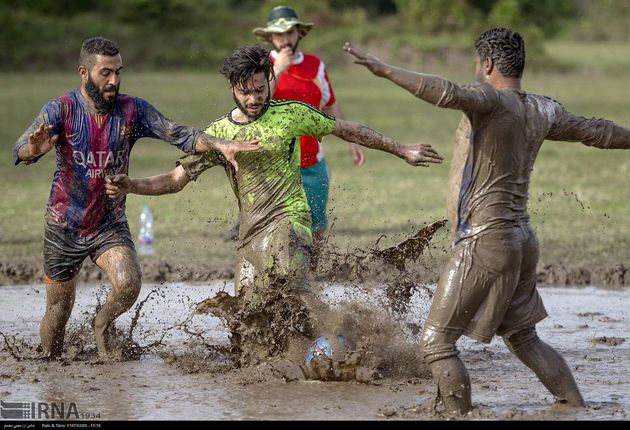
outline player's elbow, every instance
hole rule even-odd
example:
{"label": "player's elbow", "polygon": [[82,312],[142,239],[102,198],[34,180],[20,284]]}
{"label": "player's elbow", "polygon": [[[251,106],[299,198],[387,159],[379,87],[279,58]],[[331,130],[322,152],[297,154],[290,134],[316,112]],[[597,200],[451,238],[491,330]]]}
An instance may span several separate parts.
{"label": "player's elbow", "polygon": [[187,185],[190,180],[188,176],[185,172],[181,172],[181,173],[176,175],[173,179],[171,183],[171,193],[176,193],[180,191]]}

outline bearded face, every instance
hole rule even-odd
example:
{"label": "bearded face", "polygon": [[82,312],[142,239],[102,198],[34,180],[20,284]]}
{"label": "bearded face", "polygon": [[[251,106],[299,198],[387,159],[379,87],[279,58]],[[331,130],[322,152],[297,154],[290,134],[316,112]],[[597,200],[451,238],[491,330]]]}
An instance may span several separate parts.
{"label": "bearded face", "polygon": [[234,100],[239,110],[251,121],[257,119],[265,112],[266,108],[270,101],[271,97],[268,81],[263,72],[258,72],[248,81],[234,86],[232,90]]}
{"label": "bearded face", "polygon": [[85,87],[86,91],[89,96],[94,102],[96,109],[100,112],[108,113],[114,110],[116,99],[119,92],[120,82],[116,85],[111,84],[107,84],[101,87],[98,86],[89,75]]}
{"label": "bearded face", "polygon": [[290,49],[291,56],[295,55],[300,39],[299,34],[299,29],[297,25],[295,25],[289,30],[283,33],[272,33],[270,36],[270,40],[277,52],[281,52],[286,49]]}
{"label": "bearded face", "polygon": [[99,112],[106,113],[110,112],[114,109],[119,91],[123,66],[120,54],[112,55],[114,56],[106,55],[96,54],[83,60],[85,62],[79,67],[79,71],[83,79],[83,89],[87,97],[93,102],[95,109]]}

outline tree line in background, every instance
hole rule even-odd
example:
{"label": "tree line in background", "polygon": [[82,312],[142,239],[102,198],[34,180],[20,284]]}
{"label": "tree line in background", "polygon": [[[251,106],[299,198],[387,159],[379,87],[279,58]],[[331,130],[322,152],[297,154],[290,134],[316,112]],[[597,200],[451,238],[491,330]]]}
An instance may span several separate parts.
{"label": "tree line in background", "polygon": [[470,52],[473,38],[485,28],[496,25],[509,26],[522,33],[527,40],[529,52],[540,50],[543,40],[560,37],[589,41],[627,41],[630,37],[625,24],[630,16],[630,0],[317,0],[44,0],[1,0],[0,5],[0,49],[4,55],[0,67],[2,71],[67,69],[76,65],[80,43],[89,36],[99,35],[111,38],[119,43],[126,60],[137,68],[215,68],[230,51],[239,45],[259,43],[250,31],[255,27],[264,25],[268,11],[275,5],[284,4],[294,7],[304,21],[316,22],[316,37],[309,37],[307,50],[313,50],[336,61],[342,61],[341,45],[347,40],[368,44],[372,43],[389,50],[437,54],[454,51]]}

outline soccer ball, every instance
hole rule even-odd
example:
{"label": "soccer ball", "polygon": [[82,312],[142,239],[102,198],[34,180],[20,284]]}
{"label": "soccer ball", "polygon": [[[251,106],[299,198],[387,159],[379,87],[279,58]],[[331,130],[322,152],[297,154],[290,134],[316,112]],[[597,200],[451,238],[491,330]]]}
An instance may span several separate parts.
{"label": "soccer ball", "polygon": [[312,342],[308,348],[305,355],[305,365],[309,367],[314,357],[320,356],[324,356],[335,361],[343,360],[346,353],[351,350],[350,342],[342,335],[322,335]]}

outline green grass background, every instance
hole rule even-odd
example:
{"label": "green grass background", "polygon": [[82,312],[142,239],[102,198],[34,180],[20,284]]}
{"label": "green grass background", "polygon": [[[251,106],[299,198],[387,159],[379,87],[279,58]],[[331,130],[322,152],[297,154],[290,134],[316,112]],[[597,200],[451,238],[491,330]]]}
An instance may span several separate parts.
{"label": "green grass background", "polygon": [[[360,66],[329,70],[338,101],[347,118],[371,126],[404,143],[429,142],[447,159],[443,165],[417,169],[388,154],[366,149],[367,163],[361,168],[353,167],[348,144],[332,136],[324,139],[325,152],[332,174],[330,206],[331,243],[343,250],[371,246],[383,235],[379,247],[395,244],[428,223],[444,217],[447,181],[455,129],[461,113],[436,108],[417,99],[389,82],[372,76]],[[596,150],[577,143],[545,142],[539,155],[530,189],[530,214],[541,243],[541,263],[594,267],[630,262],[630,152]],[[0,201],[0,256],[13,260],[41,256],[44,212],[54,169],[52,152],[32,166],[13,166],[11,151],[16,140],[49,99],[61,95],[80,84],[77,73],[0,73],[0,181],[3,191]],[[235,243],[222,241],[222,235],[236,220],[237,205],[223,171],[215,167],[178,194],[159,197],[131,196],[127,198],[127,215],[134,236],[138,230],[138,215],[146,203],[155,211],[155,258],[165,258],[176,263],[232,264],[235,253]],[[587,116],[604,117],[630,127],[630,105],[627,73],[630,68],[630,46],[558,42],[547,45],[547,51],[564,72],[539,70],[526,73],[523,83],[524,90],[548,95],[562,102],[568,110]],[[232,107],[231,91],[216,71],[135,73],[130,63],[123,74],[122,92],[146,98],[162,112],[179,123],[202,127]],[[141,139],[132,151],[130,175],[141,176],[157,174],[171,169],[181,152],[158,140]],[[459,83],[471,82],[473,74],[472,58],[470,62],[428,66],[423,71],[441,74]],[[437,236],[432,253],[438,265],[447,257],[448,237],[445,231]],[[386,58],[395,64],[397,58]]]}

